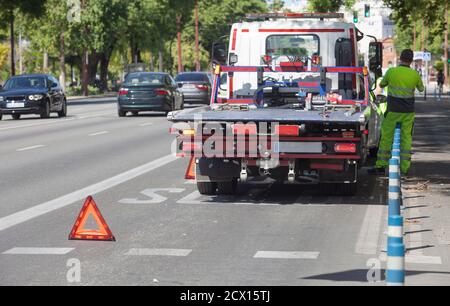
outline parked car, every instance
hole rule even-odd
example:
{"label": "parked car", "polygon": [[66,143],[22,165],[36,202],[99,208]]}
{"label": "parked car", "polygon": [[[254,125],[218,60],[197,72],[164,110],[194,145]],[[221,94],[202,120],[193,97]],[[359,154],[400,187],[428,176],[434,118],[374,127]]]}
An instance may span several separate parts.
{"label": "parked car", "polygon": [[140,72],[134,72],[127,75],[122,86],[119,91],[118,100],[118,113],[119,117],[125,117],[128,111],[137,116],[139,112],[148,111],[162,111],[167,113],[174,110],[184,109],[184,104],[183,95],[172,77],[166,73]]}
{"label": "parked car", "polygon": [[64,92],[56,78],[50,75],[42,74],[34,74],[30,75],[23,75],[11,77],[0,90],[0,121],[3,115],[11,115],[16,120],[20,119],[21,115],[28,114],[37,114],[44,118],[49,118],[51,113],[57,113],[59,117],[66,117],[67,113],[67,100]]}
{"label": "parked car", "polygon": [[190,103],[196,103],[209,104],[211,95],[211,80],[207,73],[203,72],[186,72],[184,73],[180,73],[175,79],[180,89],[184,96],[185,102]]}

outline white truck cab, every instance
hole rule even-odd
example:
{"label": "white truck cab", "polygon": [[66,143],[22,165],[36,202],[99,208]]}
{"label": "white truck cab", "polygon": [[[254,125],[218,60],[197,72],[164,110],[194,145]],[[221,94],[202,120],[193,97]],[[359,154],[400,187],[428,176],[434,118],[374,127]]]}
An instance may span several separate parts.
{"label": "white truck cab", "polygon": [[[363,35],[357,30],[354,24],[343,21],[343,14],[337,13],[309,13],[305,14],[289,13],[247,14],[249,21],[233,24],[231,31],[227,59],[225,63],[232,66],[263,66],[269,64],[275,73],[266,73],[265,76],[278,81],[291,80],[309,80],[315,76],[297,73],[291,69],[287,73],[282,67],[296,67],[294,62],[303,61],[305,65],[336,66],[358,66],[358,55],[357,42]],[[220,96],[228,99],[252,96],[257,88],[257,80],[254,73],[228,73],[226,77],[222,76],[220,91]],[[342,93],[353,90],[358,87],[358,80],[346,75],[342,77],[331,80],[333,89]]]}

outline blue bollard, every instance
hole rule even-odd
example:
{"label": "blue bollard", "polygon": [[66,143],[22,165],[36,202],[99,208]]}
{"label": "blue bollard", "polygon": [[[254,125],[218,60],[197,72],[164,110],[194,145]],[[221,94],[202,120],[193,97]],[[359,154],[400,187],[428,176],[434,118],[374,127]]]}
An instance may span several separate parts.
{"label": "blue bollard", "polygon": [[399,161],[394,158],[389,161],[389,197],[388,195],[389,203],[389,216],[393,216],[400,215],[400,209],[401,203],[400,199],[401,189],[400,184]]}
{"label": "blue bollard", "polygon": [[391,244],[398,243],[402,244],[403,242],[403,217],[399,215],[392,215],[394,216],[389,216],[388,227],[388,246]]}
{"label": "blue bollard", "polygon": [[403,243],[393,243],[388,245],[387,265],[386,276],[386,286],[404,286],[405,280],[405,247]]}

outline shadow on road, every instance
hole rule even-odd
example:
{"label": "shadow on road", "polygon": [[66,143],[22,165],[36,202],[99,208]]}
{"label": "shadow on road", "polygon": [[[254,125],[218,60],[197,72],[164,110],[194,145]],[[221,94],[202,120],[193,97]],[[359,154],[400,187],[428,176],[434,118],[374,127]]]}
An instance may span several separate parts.
{"label": "shadow on road", "polygon": [[[368,284],[367,275],[369,271],[368,269],[356,269],[354,270],[349,270],[340,272],[310,276],[305,278],[300,278],[306,280],[320,280],[324,281],[345,282],[358,282]],[[426,271],[406,270],[406,276],[412,276],[429,274],[450,275],[450,272],[436,271]],[[385,281],[386,270],[382,270],[380,274],[381,274],[382,278],[380,281]]]}

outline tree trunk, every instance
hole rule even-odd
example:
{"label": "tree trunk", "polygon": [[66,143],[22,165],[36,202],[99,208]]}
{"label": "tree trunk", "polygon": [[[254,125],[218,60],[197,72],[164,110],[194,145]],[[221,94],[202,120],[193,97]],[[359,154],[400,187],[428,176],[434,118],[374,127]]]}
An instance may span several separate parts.
{"label": "tree trunk", "polygon": [[87,48],[84,48],[83,54],[82,57],[82,89],[84,97],[89,95],[88,87],[89,81],[89,56]]}
{"label": "tree trunk", "polygon": [[100,78],[101,90],[103,91],[107,91],[109,90],[108,85],[108,70],[113,50],[113,47],[110,47],[105,53],[101,53],[100,58]]}
{"label": "tree trunk", "polygon": [[44,52],[43,57],[43,71],[44,73],[48,73],[49,69],[49,56],[47,52]]}
{"label": "tree trunk", "polygon": [[197,72],[201,70],[200,60],[199,41],[199,13],[198,0],[196,0],[195,5],[195,31],[196,49],[196,70]]}
{"label": "tree trunk", "polygon": [[60,35],[60,79],[59,77],[60,84],[63,90],[66,91],[66,71],[65,52],[65,38],[64,31],[62,31]]}
{"label": "tree trunk", "polygon": [[448,57],[449,45],[448,41],[448,37],[449,31],[448,33],[449,26],[448,7],[449,4],[447,0],[445,7],[445,23],[446,27],[444,33],[444,67],[445,83],[447,87],[449,84],[449,80]]}
{"label": "tree trunk", "polygon": [[159,72],[163,72],[164,68],[164,62],[163,49],[162,42],[159,47],[159,52],[158,50],[159,56]]}
{"label": "tree trunk", "polygon": [[150,52],[150,69],[152,72],[155,71],[154,58],[153,52]]}
{"label": "tree trunk", "polygon": [[416,43],[417,37],[416,26],[416,22],[414,19],[413,24],[413,43],[412,50],[415,51],[416,51]]}
{"label": "tree trunk", "polygon": [[89,56],[89,83],[91,84],[95,84],[97,79],[98,66],[99,66],[100,59],[100,55],[95,49]]}
{"label": "tree trunk", "polygon": [[13,10],[11,10],[10,13],[10,42],[11,56],[10,54],[11,62],[11,68],[10,66],[11,72],[11,76],[13,76],[16,74],[15,63],[15,45],[14,26],[15,18]]}
{"label": "tree trunk", "polygon": [[178,14],[176,18],[177,36],[178,54],[178,73],[184,72],[183,71],[182,54],[181,35],[181,25],[182,15],[180,14]]}

